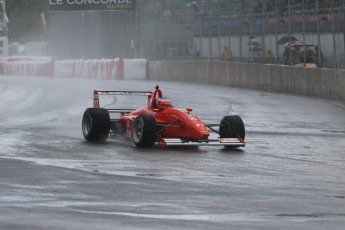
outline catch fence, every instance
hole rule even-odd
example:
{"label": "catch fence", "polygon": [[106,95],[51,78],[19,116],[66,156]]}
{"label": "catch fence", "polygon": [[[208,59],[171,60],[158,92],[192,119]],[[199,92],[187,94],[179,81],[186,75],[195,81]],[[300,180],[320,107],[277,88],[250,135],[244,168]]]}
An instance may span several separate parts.
{"label": "catch fence", "polygon": [[[345,8],[345,1],[313,0],[208,0],[137,0],[135,12],[135,28],[134,51],[135,57],[142,57],[151,60],[173,60],[196,59],[221,60],[241,62],[274,63],[292,65],[312,62],[321,67],[334,68],[345,68],[344,54]],[[224,50],[228,48],[228,52]]]}

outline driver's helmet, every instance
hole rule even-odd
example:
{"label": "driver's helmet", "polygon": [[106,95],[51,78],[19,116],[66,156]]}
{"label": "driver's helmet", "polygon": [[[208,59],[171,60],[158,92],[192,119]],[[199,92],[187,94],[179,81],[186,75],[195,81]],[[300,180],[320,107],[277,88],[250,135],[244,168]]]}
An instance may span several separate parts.
{"label": "driver's helmet", "polygon": [[170,108],[173,107],[171,103],[169,98],[165,97],[160,97],[162,98],[157,98],[156,103],[157,108],[162,109]]}

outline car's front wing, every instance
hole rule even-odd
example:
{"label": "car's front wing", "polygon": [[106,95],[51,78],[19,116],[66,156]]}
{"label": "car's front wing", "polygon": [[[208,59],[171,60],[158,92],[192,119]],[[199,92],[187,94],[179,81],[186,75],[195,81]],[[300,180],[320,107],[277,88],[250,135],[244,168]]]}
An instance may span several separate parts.
{"label": "car's front wing", "polygon": [[243,139],[239,137],[235,138],[224,138],[212,139],[196,141],[185,141],[178,138],[160,138],[159,143],[160,147],[171,146],[225,146],[244,147],[245,143]]}

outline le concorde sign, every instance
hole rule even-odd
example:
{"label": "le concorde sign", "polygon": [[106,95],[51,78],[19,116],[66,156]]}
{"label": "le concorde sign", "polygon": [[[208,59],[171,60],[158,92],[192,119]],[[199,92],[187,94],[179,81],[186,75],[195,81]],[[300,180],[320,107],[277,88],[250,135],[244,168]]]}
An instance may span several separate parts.
{"label": "le concorde sign", "polygon": [[49,0],[49,11],[51,12],[68,11],[106,11],[127,10],[133,10],[134,8],[134,0]]}

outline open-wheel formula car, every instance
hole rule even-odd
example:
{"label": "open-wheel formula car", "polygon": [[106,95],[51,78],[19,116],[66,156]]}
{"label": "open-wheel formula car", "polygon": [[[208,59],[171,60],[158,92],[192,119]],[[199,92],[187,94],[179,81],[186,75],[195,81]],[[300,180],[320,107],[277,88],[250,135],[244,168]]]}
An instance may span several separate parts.
{"label": "open-wheel formula car", "polygon": [[[115,137],[120,135],[132,140],[137,147],[151,147],[156,144],[162,147],[169,146],[200,145],[222,145],[229,149],[245,146],[245,128],[242,119],[238,116],[225,116],[219,124],[204,124],[199,117],[192,112],[192,108],[181,109],[173,107],[170,101],[167,97],[163,97],[162,92],[157,85],[154,91],[150,92],[136,91],[108,91],[94,90],[93,108],[88,108],[84,113],[82,121],[82,131],[86,140],[92,142],[103,142],[109,137]],[[100,108],[99,95],[111,95],[146,96],[149,98],[146,106],[135,110],[127,109],[110,109]],[[121,114],[119,118],[114,119],[109,116],[113,113]],[[216,138],[210,138],[210,132],[216,133]]]}

